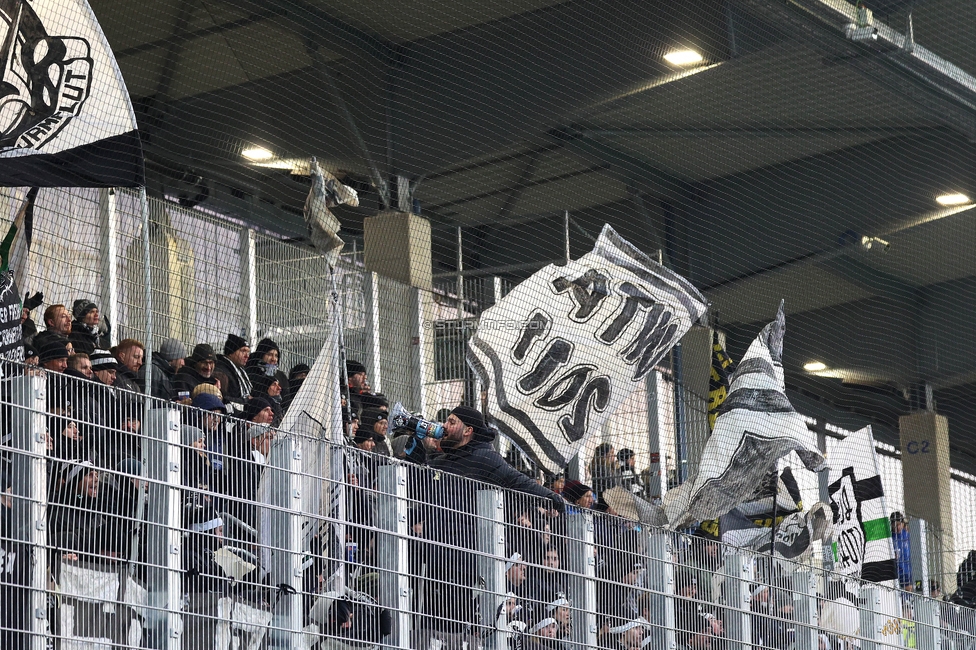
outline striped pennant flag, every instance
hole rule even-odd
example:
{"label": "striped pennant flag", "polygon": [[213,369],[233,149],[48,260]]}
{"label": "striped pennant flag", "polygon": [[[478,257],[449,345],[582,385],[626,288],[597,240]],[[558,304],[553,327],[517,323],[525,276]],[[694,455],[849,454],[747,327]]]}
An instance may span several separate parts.
{"label": "striped pennant flag", "polygon": [[752,343],[733,374],[728,396],[719,409],[715,427],[704,448],[696,477],[667,492],[664,501],[671,527],[680,528],[692,522],[715,519],[750,499],[756,488],[779,459],[795,451],[808,470],[820,471],[824,464],[824,460],[807,428],[805,420],[795,411],[786,394],[782,362],[783,344],[786,328],[784,306],[781,301],[775,320],[766,326]]}
{"label": "striped pennant flag", "polygon": [[881,478],[877,466],[874,443],[871,427],[867,426],[844,439],[831,452],[829,460],[831,468],[829,490],[833,515],[833,541],[832,546],[836,571],[846,576],[872,582],[894,584],[897,579],[897,568]]}

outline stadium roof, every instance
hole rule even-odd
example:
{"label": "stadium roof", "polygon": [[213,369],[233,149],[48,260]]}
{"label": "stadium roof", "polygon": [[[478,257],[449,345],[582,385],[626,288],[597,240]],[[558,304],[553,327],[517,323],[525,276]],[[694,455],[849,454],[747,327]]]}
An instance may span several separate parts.
{"label": "stadium roof", "polygon": [[[976,434],[976,323],[976,221],[968,206],[942,208],[934,198],[949,191],[975,194],[976,86],[975,7],[961,0],[916,2],[909,33],[908,1],[871,1],[875,34],[849,31],[858,18],[853,6],[841,0],[703,0],[692,2],[507,0],[503,2],[338,0],[166,0],[150,3],[92,0],[133,97],[146,145],[150,192],[200,203],[288,236],[303,233],[301,209],[308,188],[302,162],[313,154],[361,192],[361,208],[340,211],[345,234],[361,234],[362,220],[382,207],[376,184],[410,183],[411,196],[434,225],[434,272],[453,272],[457,226],[464,228],[466,269],[518,268],[524,274],[563,255],[563,211],[571,212],[573,256],[583,253],[605,221],[646,250],[661,250],[670,264],[706,291],[737,353],[785,297],[789,315],[787,367],[791,387],[845,412],[888,423],[891,433],[927,381],[958,442]],[[662,57],[678,48],[698,51],[704,59],[694,67],[674,67]],[[254,145],[270,150],[273,159],[256,164],[241,155]],[[829,368],[818,377],[801,370],[813,358]],[[958,460],[976,465],[976,450],[961,444]]]}

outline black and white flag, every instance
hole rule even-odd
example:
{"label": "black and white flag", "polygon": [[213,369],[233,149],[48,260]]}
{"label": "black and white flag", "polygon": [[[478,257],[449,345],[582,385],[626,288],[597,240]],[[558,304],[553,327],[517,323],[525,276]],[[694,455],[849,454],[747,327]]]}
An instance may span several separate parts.
{"label": "black and white flag", "polygon": [[732,376],[729,395],[719,410],[714,431],[706,443],[696,477],[666,494],[665,504],[670,524],[677,528],[690,522],[714,519],[747,501],[777,460],[795,451],[808,470],[819,471],[824,465],[824,458],[817,448],[803,418],[795,411],[786,395],[782,363],[783,341],[786,329],[784,307],[781,302],[775,320],[766,326],[751,345]]}
{"label": "black and white flag", "polygon": [[3,32],[0,53],[4,67],[0,95],[0,186],[83,187],[132,187],[144,185],[142,149],[131,102],[111,48],[86,0],[0,0],[0,28]]}
{"label": "black and white flag", "polygon": [[[817,503],[807,512],[803,512],[799,489],[791,470],[788,466],[781,473],[774,470],[750,500],[734,508],[720,518],[721,541],[732,546],[751,549],[761,554],[769,554],[771,539],[775,540],[774,554],[778,557],[794,559],[811,551],[811,542],[822,539],[829,531],[831,520],[830,509],[826,504]],[[776,486],[774,506],[773,480]]]}
{"label": "black and white flag", "polygon": [[591,252],[564,266],[549,265],[525,280],[481,316],[476,334],[469,340],[468,361],[487,389],[487,410],[500,430],[549,471],[561,471],[579,450],[691,326],[703,316],[707,308],[703,296],[685,279],[656,263],[606,225]]}
{"label": "black and white flag", "polygon": [[831,468],[828,487],[833,515],[833,538],[834,570],[840,574],[873,582],[886,583],[894,587],[897,574],[894,549],[882,482],[877,465],[872,429],[868,426],[839,441],[830,454]]}

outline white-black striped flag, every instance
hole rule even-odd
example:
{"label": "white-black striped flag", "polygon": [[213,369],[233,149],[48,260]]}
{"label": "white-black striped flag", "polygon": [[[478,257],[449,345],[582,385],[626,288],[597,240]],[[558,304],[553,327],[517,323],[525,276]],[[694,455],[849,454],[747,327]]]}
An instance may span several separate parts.
{"label": "white-black striped flag", "polygon": [[824,458],[817,448],[803,418],[795,411],[786,395],[782,363],[783,341],[786,329],[784,307],[781,301],[775,320],[761,331],[740,362],[732,378],[728,397],[719,410],[714,431],[706,443],[696,477],[666,494],[665,503],[671,526],[678,527],[690,522],[715,519],[748,500],[777,460],[795,450],[807,469],[818,471],[824,466]]}

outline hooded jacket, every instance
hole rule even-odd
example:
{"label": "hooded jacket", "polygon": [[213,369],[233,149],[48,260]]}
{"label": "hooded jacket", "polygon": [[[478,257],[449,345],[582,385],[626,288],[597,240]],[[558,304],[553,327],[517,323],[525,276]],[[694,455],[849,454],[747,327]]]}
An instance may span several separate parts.
{"label": "hooded jacket", "polygon": [[281,351],[277,344],[272,340],[267,338],[260,340],[256,348],[251,354],[245,366],[245,369],[249,376],[253,385],[261,376],[273,377],[278,380],[282,390],[282,395],[289,393],[289,381],[287,375],[276,367],[273,372],[263,360],[263,356],[267,353],[273,350],[278,352],[279,360],[279,365],[281,360]]}

